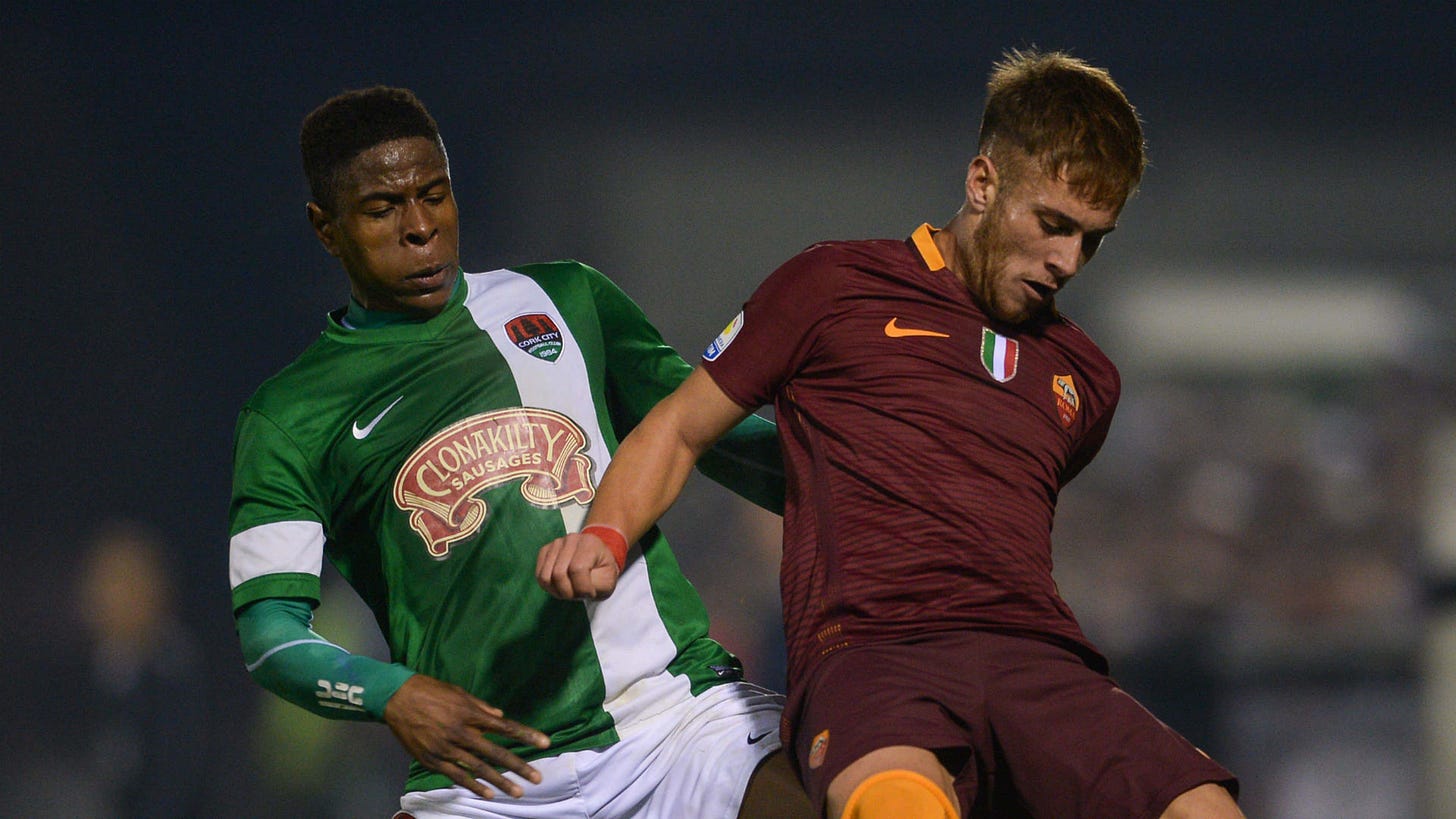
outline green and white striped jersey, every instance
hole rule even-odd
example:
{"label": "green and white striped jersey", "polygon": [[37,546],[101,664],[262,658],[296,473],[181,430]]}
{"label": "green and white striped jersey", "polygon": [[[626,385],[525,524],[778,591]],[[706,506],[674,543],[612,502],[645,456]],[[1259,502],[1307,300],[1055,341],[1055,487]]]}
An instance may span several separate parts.
{"label": "green and white striped jersey", "polygon": [[[618,727],[650,715],[666,690],[700,690],[742,675],[737,659],[708,637],[706,610],[656,529],[640,542],[610,599],[586,603],[553,599],[534,580],[538,547],[580,526],[617,441],[692,370],[665,344],[634,303],[598,271],[571,261],[465,275],[445,310],[428,320],[357,331],[332,314],[323,333],[297,360],[262,385],[240,414],[235,440],[230,567],[234,611],[266,598],[319,599],[321,562],[326,555],[373,610],[397,664],[456,684],[552,737],[551,754],[611,743]],[[752,417],[700,464],[709,476],[775,511],[782,502],[782,472],[772,424]],[[409,790],[448,786],[449,781],[414,764]],[[527,759],[543,753],[502,738],[500,742]]]}

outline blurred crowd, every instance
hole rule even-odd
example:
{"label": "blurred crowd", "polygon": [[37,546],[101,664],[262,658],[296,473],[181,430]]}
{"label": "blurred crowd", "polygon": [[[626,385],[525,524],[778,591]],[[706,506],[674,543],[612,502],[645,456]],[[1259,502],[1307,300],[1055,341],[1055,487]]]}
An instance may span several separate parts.
{"label": "blurred crowd", "polygon": [[1422,816],[1418,655],[1422,633],[1421,520],[1426,432],[1443,404],[1428,390],[1397,375],[1337,379],[1263,376],[1244,378],[1165,379],[1129,392],[1104,457],[1064,494],[1056,538],[1058,582],[1086,629],[1111,658],[1114,676],[1157,712],[1243,776],[1245,809],[1251,816]]}

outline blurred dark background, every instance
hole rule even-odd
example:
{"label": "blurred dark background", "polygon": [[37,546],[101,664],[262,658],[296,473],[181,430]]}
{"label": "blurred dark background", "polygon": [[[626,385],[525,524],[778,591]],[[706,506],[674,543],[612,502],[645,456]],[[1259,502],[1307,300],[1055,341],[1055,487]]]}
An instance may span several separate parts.
{"label": "blurred dark background", "polygon": [[[0,394],[0,635],[1,815],[114,816],[105,793],[143,746],[166,745],[160,790],[195,782],[203,816],[389,816],[404,773],[384,727],[324,722],[267,697],[244,673],[229,618],[226,527],[232,420],[252,389],[306,346],[347,293],[341,271],[308,231],[296,130],[310,108],[340,90],[382,83],[414,88],[442,125],[462,210],[465,266],[472,271],[570,256],[597,266],[623,286],[691,360],[773,266],[817,239],[905,236],[923,220],[942,225],[957,208],[990,63],[1007,47],[1063,48],[1111,70],[1144,116],[1152,166],[1118,233],[1061,303],[1123,367],[1125,400],[1103,456],[1065,493],[1056,535],[1059,583],[1129,690],[1241,774],[1250,816],[1456,817],[1445,783],[1456,764],[1456,650],[1447,621],[1456,581],[1456,389],[1453,384],[1456,235],[1456,8],[1449,3],[1352,4],[1299,1],[1279,4],[977,3],[84,4],[12,5],[0,12],[0,173],[7,196],[0,225],[0,270],[18,292],[0,305],[0,351],[10,378]],[[763,683],[783,685],[776,596],[777,522],[697,480],[665,525],[716,620],[716,632]],[[172,590],[164,634],[179,661],[149,672],[129,659],[107,605],[138,613]],[[380,650],[348,589],[329,586],[319,630],[361,651]],[[113,688],[151,673],[168,720],[127,722]]]}

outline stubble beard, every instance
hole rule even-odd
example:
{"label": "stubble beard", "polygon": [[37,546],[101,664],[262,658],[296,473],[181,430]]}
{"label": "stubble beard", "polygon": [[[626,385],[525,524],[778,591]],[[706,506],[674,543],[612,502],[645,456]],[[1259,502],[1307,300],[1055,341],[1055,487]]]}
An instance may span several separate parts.
{"label": "stubble beard", "polygon": [[963,255],[963,261],[966,271],[966,285],[973,299],[986,314],[995,320],[1012,324],[1020,323],[1031,317],[1023,310],[1017,315],[1006,316],[996,300],[996,283],[1004,277],[1006,259],[1010,257],[1009,244],[1002,221],[1002,208],[998,200],[991,205],[971,233],[969,247]]}

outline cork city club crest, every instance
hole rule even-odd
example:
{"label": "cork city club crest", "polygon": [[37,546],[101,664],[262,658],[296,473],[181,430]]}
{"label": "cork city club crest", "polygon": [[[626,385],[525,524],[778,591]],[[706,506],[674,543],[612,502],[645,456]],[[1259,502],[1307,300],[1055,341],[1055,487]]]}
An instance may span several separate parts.
{"label": "cork city club crest", "polygon": [[981,362],[986,370],[996,381],[1005,383],[1015,377],[1017,369],[1019,350],[1018,342],[996,333],[988,328],[982,327]]}
{"label": "cork city club crest", "polygon": [[1070,428],[1074,422],[1078,413],[1080,404],[1078,394],[1072,374],[1061,375],[1055,373],[1052,377],[1052,390],[1055,398],[1059,420],[1065,428]]}
{"label": "cork city club crest", "polygon": [[558,327],[550,316],[544,314],[536,313],[516,317],[506,323],[505,328],[508,337],[521,350],[537,358],[553,363],[559,356],[563,347],[562,335]]}
{"label": "cork city club crest", "polygon": [[568,416],[543,408],[515,407],[470,416],[443,429],[422,444],[403,464],[394,483],[393,498],[397,508],[409,513],[409,525],[422,538],[431,557],[446,559],[452,543],[474,535],[487,519],[487,503],[476,495],[498,486],[518,480],[520,493],[528,503],[541,508],[558,508],[569,503],[588,504],[594,496],[591,458],[584,453],[588,443],[584,431]]}

